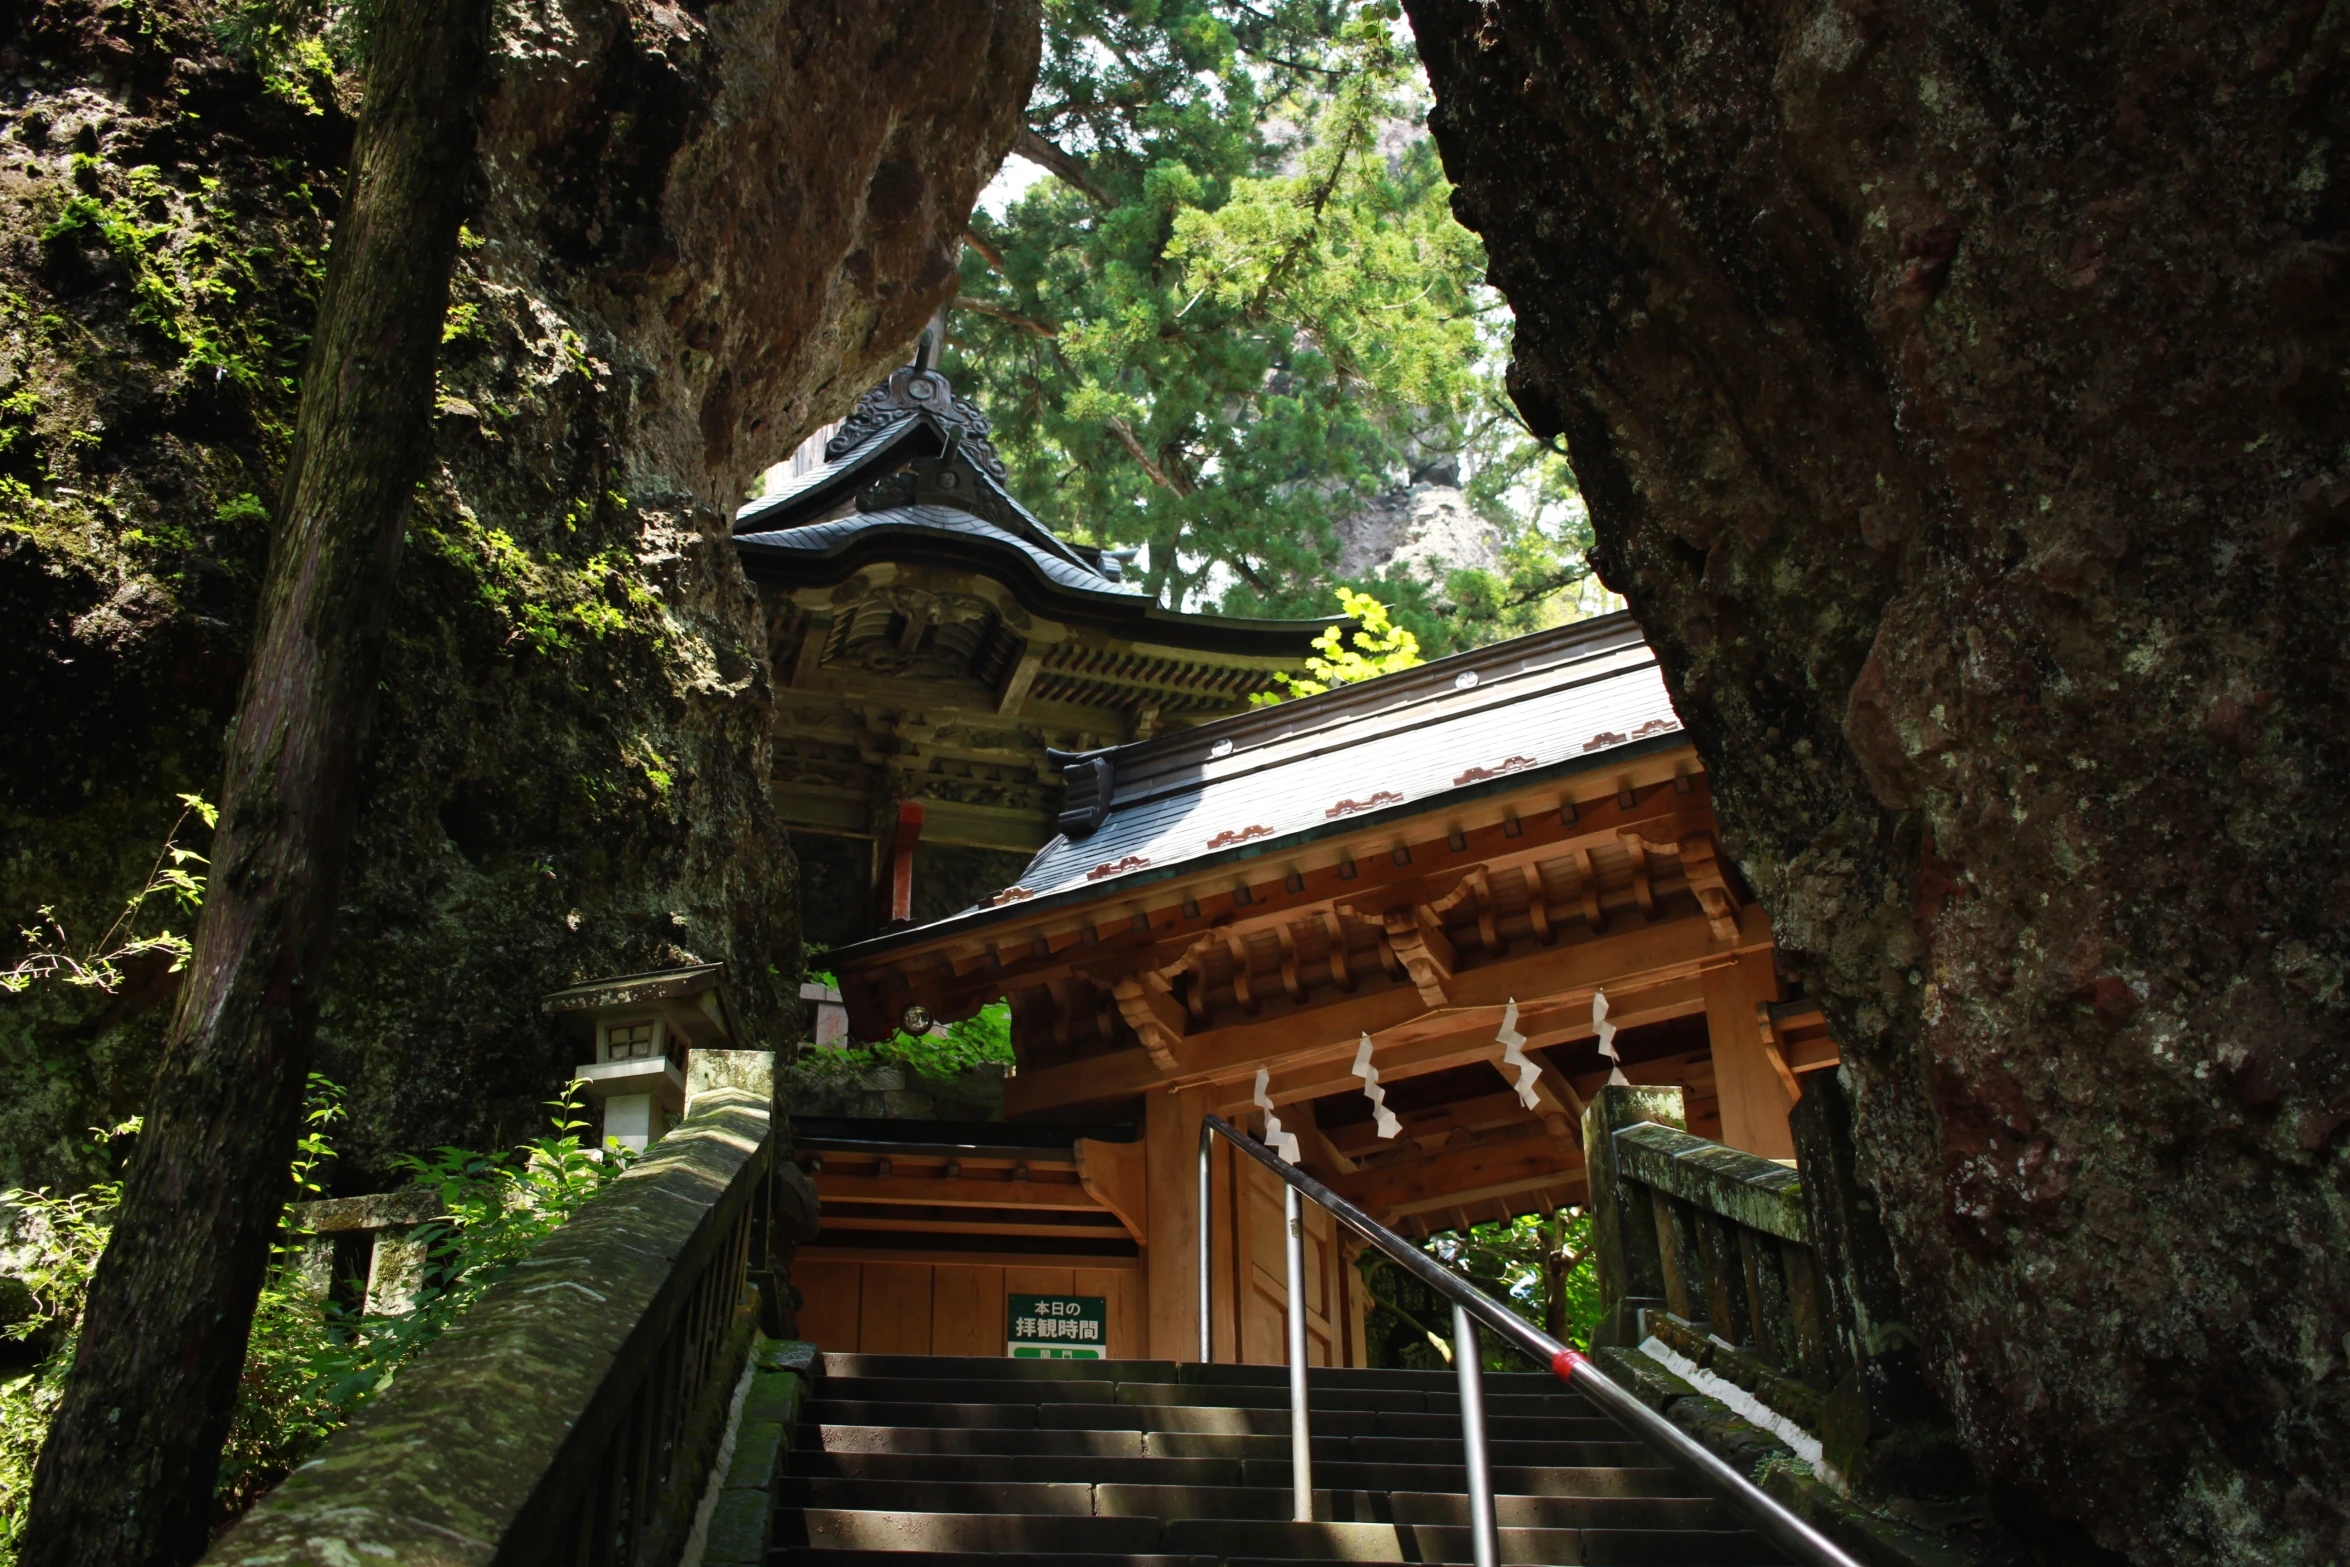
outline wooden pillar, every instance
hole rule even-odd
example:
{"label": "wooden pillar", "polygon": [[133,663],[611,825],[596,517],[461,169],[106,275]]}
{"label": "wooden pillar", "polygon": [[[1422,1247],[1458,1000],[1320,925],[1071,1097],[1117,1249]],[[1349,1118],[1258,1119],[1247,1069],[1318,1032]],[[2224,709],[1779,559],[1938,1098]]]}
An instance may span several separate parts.
{"label": "wooden pillar", "polygon": [[1156,1092],[1145,1095],[1145,1202],[1148,1212],[1143,1253],[1147,1312],[1148,1358],[1189,1362],[1198,1360],[1196,1267],[1200,1216],[1197,1211],[1197,1139],[1210,1094],[1205,1088],[1179,1092]]}
{"label": "wooden pillar", "polygon": [[1722,1127],[1722,1140],[1730,1146],[1770,1159],[1792,1159],[1795,1147],[1788,1123],[1793,1102],[1768,1054],[1757,1021],[1757,1005],[1777,999],[1776,977],[1769,952],[1758,952],[1703,974],[1703,993]]}
{"label": "wooden pillar", "polygon": [[910,921],[912,917],[914,855],[923,827],[924,809],[919,803],[905,802],[898,807],[897,820],[890,847],[887,890],[888,905],[886,918],[892,922]]}

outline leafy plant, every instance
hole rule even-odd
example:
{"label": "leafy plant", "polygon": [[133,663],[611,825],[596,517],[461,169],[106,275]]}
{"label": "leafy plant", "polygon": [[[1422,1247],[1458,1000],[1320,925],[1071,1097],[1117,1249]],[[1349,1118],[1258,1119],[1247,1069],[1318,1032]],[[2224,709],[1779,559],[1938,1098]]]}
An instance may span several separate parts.
{"label": "leafy plant", "polygon": [[[1358,622],[1357,628],[1342,639],[1340,626],[1327,627],[1314,641],[1315,654],[1307,658],[1307,676],[1277,675],[1290,696],[1310,696],[1422,664],[1419,640],[1410,630],[1392,624],[1388,607],[1369,594],[1341,586],[1336,590],[1342,613]],[[1252,698],[1253,705],[1269,705],[1283,699],[1279,693],[1264,693]]]}
{"label": "leafy plant", "polygon": [[[985,1005],[971,1017],[916,1036],[900,1029],[890,1039],[867,1046],[802,1051],[792,1069],[795,1073],[814,1080],[849,1076],[875,1065],[905,1068],[930,1079],[953,1079],[982,1064],[1011,1064],[1016,1060],[1011,1041],[1009,1003],[1000,1001]],[[807,980],[829,986],[837,984],[831,973],[810,970]]]}
{"label": "leafy plant", "polygon": [[[289,1209],[255,1313],[215,1495],[219,1519],[233,1518],[295,1468],[424,1346],[536,1245],[629,1166],[627,1150],[590,1147],[576,1081],[554,1102],[551,1133],[500,1157],[449,1148],[400,1161],[415,1184],[438,1190],[448,1213],[416,1230],[428,1257],[416,1304],[405,1313],[374,1315],[323,1299],[303,1272],[304,1233]],[[35,1460],[69,1373],[89,1280],[103,1251],[122,1188],[110,1180],[72,1197],[22,1191],[0,1194],[0,1205],[15,1211],[0,1269],[15,1288],[8,1338],[43,1346],[36,1368],[0,1384],[0,1567],[12,1567]],[[325,1189],[321,1172],[333,1156],[330,1128],[343,1117],[342,1091],[315,1074],[291,1171],[295,1202],[314,1199]],[[137,1133],[135,1120],[98,1134],[108,1142]]]}
{"label": "leafy plant", "polygon": [[[1422,1248],[1452,1271],[1561,1341],[1586,1349],[1601,1314],[1596,1278],[1589,1267],[1591,1218],[1585,1209],[1563,1209],[1547,1217],[1531,1215],[1431,1235]],[[1367,1326],[1373,1363],[1427,1369],[1449,1365],[1452,1352],[1450,1304],[1444,1297],[1374,1252],[1359,1265],[1374,1304]],[[1489,1333],[1482,1336],[1487,1368],[1495,1371],[1540,1369]]]}
{"label": "leafy plant", "polygon": [[166,928],[142,937],[136,933],[136,924],[149,899],[167,897],[192,917],[201,906],[205,878],[189,867],[206,865],[205,857],[180,845],[179,836],[193,815],[208,829],[217,825],[217,809],[195,794],[181,794],[182,810],[172,825],[142,887],[130,897],[107,932],[78,952],[52,905],[40,908],[38,925],[19,931],[30,950],[0,976],[0,991],[19,994],[39,980],[55,978],[69,985],[113,993],[124,983],[120,964],[150,952],[168,954],[171,973],[184,969],[191,952],[189,940]]}

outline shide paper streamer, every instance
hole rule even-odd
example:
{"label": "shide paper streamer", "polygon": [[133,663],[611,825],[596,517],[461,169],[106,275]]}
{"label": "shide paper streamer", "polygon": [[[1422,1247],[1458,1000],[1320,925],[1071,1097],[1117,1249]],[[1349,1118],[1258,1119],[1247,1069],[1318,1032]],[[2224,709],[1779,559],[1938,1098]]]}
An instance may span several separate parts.
{"label": "shide paper streamer", "polygon": [[1363,1092],[1373,1106],[1378,1135],[1381,1139],[1393,1139],[1400,1131],[1400,1119],[1385,1106],[1385,1091],[1380,1085],[1377,1071],[1372,1062],[1372,1041],[1365,1031],[1361,1036],[1357,1054],[1351,1072],[1364,1082]]}
{"label": "shide paper streamer", "polygon": [[1256,1073],[1253,1101],[1263,1112],[1265,1130],[1262,1142],[1286,1162],[1295,1165],[1299,1163],[1300,1144],[1297,1135],[1283,1129],[1269,1094],[1269,1071],[1261,1066]]}
{"label": "shide paper streamer", "polygon": [[1530,1111],[1538,1108],[1539,1100],[1534,1084],[1539,1080],[1539,1067],[1523,1053],[1526,1037],[1515,1028],[1519,1011],[1512,997],[1507,1004],[1497,1039],[1504,1047],[1502,1063],[1517,1070],[1516,1093],[1523,1107]]}
{"label": "shide paper streamer", "polygon": [[1593,1005],[1593,1023],[1598,1036],[1600,1053],[1612,1062],[1609,1080],[1610,1086],[1628,1086],[1628,1081],[1622,1070],[1621,1058],[1614,1044],[1617,1026],[1608,1021],[1608,1003],[1603,991],[1595,990]]}

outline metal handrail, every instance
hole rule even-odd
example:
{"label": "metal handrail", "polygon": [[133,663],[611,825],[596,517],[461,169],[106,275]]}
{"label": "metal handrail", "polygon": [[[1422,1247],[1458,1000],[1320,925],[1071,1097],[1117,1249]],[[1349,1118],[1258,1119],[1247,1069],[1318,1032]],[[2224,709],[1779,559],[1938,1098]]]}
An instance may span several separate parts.
{"label": "metal handrail", "polygon": [[1291,1429],[1296,1520],[1313,1522],[1305,1372],[1305,1319],[1301,1197],[1311,1199],[1453,1305],[1455,1366],[1460,1388],[1476,1567],[1493,1567],[1499,1553],[1483,1409],[1478,1323],[1512,1342],[1715,1493],[1756,1532],[1803,1567],[1863,1567],[1858,1561],[1674,1424],[1599,1370],[1588,1358],[1539,1329],[1218,1115],[1203,1118],[1199,1148],[1199,1309],[1200,1361],[1211,1364],[1211,1138],[1218,1135],[1285,1182]]}

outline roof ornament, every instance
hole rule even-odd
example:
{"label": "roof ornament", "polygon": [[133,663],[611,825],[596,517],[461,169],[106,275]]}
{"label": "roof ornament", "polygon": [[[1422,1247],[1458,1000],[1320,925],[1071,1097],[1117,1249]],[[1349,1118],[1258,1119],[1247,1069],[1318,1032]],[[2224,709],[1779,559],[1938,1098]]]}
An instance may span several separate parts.
{"label": "roof ornament", "polygon": [[1062,834],[1073,840],[1089,837],[1102,826],[1110,813],[1115,786],[1115,771],[1109,758],[1102,755],[1079,755],[1047,749],[1047,762],[1060,768],[1065,790],[1064,806],[1055,823]]}
{"label": "roof ornament", "polygon": [[1523,1053],[1528,1037],[1516,1029],[1518,1008],[1513,996],[1507,1002],[1497,1039],[1504,1047],[1502,1062],[1518,1072],[1515,1091],[1523,1107],[1530,1111],[1539,1109],[1539,1097],[1534,1086],[1540,1077],[1540,1067]]}
{"label": "roof ornament", "polygon": [[1300,1141],[1296,1134],[1283,1129],[1269,1094],[1269,1070],[1261,1066],[1257,1071],[1252,1101],[1262,1110],[1265,1126],[1262,1142],[1286,1162],[1295,1165],[1299,1163]]}
{"label": "roof ornament", "polygon": [[1006,470],[990,439],[991,426],[985,415],[968,399],[954,393],[948,380],[933,367],[933,335],[926,329],[917,348],[915,359],[863,394],[852,412],[823,448],[827,461],[837,461],[868,441],[922,413],[930,416],[967,463],[995,480],[1005,480]]}
{"label": "roof ornament", "polygon": [[1593,1023],[1598,1036],[1600,1053],[1612,1062],[1609,1086],[1628,1086],[1628,1080],[1623,1073],[1621,1058],[1614,1043],[1617,1026],[1608,1021],[1608,1003],[1603,990],[1595,989],[1593,1004]]}
{"label": "roof ornament", "polygon": [[1401,1127],[1400,1118],[1385,1106],[1385,1090],[1380,1084],[1376,1068],[1372,1061],[1373,1044],[1368,1033],[1363,1031],[1351,1073],[1364,1081],[1363,1092],[1372,1104],[1378,1135],[1382,1140],[1391,1140],[1399,1134]]}

